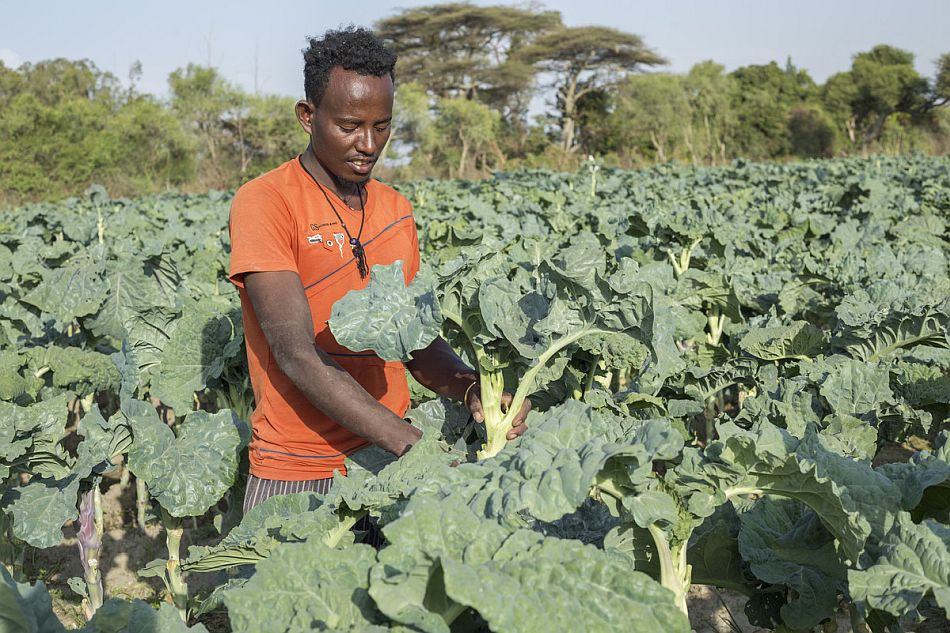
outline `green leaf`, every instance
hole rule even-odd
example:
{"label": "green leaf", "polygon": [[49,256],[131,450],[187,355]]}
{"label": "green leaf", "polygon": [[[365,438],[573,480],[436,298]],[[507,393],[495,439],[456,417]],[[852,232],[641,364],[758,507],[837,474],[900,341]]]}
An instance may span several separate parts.
{"label": "green leaf", "polygon": [[750,510],[740,515],[739,550],[755,576],[764,582],[789,586],[795,596],[780,609],[784,623],[793,629],[810,629],[826,619],[834,617],[838,601],[838,594],[847,576],[847,568],[838,558],[833,537],[825,530],[815,515],[798,502],[788,499],[764,498],[755,503]]}
{"label": "green leaf", "polygon": [[34,367],[48,368],[52,375],[52,384],[57,387],[72,389],[80,396],[103,391],[111,391],[118,386],[120,376],[116,368],[109,356],[97,352],[76,347],[63,347],[51,345],[46,347],[29,348],[26,352]]}
{"label": "green leaf", "polygon": [[382,622],[373,601],[367,592],[370,567],[375,563],[375,549],[366,545],[354,545],[343,550],[334,550],[316,539],[303,544],[283,544],[266,560],[257,565],[255,574],[242,586],[225,593],[223,597],[232,627],[244,633],[272,633],[276,631],[309,631],[314,630],[347,631],[358,627]]}
{"label": "green leaf", "polygon": [[828,377],[821,382],[820,393],[828,402],[835,413],[857,417],[861,417],[873,412],[883,403],[892,399],[889,383],[889,374],[886,368],[878,364],[870,364],[864,361],[846,359],[832,365]]}
{"label": "green leaf", "polygon": [[83,439],[77,449],[77,460],[72,470],[82,478],[88,477],[92,473],[101,474],[115,468],[112,459],[125,453],[133,442],[131,429],[124,421],[124,417],[120,415],[112,416],[107,422],[102,416],[96,403],[92,408],[79,422],[77,432]]}
{"label": "green leaf", "polygon": [[412,352],[427,347],[439,334],[442,318],[437,298],[429,280],[419,274],[407,287],[401,260],[387,266],[377,265],[372,267],[370,283],[363,289],[351,291],[333,305],[330,321],[330,328],[338,343],[355,352],[371,350],[384,359],[390,361],[410,361]]}
{"label": "green leaf", "polygon": [[353,537],[349,529],[355,521],[353,513],[341,512],[334,506],[325,502],[321,496],[315,493],[297,493],[288,495],[274,495],[251,509],[239,524],[228,533],[216,546],[190,546],[187,558],[181,562],[182,571],[206,572],[264,560],[283,543],[302,542],[309,539],[319,540],[331,546],[352,543]]}
{"label": "green leaf", "polygon": [[60,633],[66,631],[52,610],[52,600],[43,582],[39,581],[32,585],[15,582],[5,566],[0,565],[0,629],[6,633]]}
{"label": "green leaf", "polygon": [[823,333],[816,327],[805,321],[795,321],[787,326],[781,326],[758,328],[752,329],[740,340],[739,345],[744,351],[760,359],[772,361],[786,359],[809,359],[817,354],[826,343]]}
{"label": "green leaf", "polygon": [[78,518],[77,498],[80,482],[80,478],[74,475],[62,481],[52,481],[35,478],[27,485],[9,490],[4,497],[4,501],[12,501],[5,509],[13,516],[13,535],[37,548],[49,548],[60,544],[63,539],[62,527],[67,522]]}
{"label": "green leaf", "polygon": [[71,260],[65,265],[51,270],[40,284],[22,297],[23,302],[32,305],[53,316],[61,324],[70,324],[75,318],[94,314],[102,303],[106,290],[106,285],[102,278],[100,265],[90,257],[78,256],[75,260]]}
{"label": "green leaf", "polygon": [[134,441],[129,452],[129,467],[132,472],[146,481],[150,494],[173,516],[180,517],[201,515],[212,505],[217,502],[234,482],[238,461],[238,451],[242,444],[242,434],[238,427],[244,424],[229,409],[213,414],[202,411],[193,412],[184,419],[177,439],[169,427],[160,421],[153,407],[141,401],[130,401],[129,406],[123,411],[133,432]]}
{"label": "green leaf", "polygon": [[172,322],[169,327],[170,337],[163,347],[159,364],[152,367],[151,393],[180,415],[194,408],[194,392],[203,390],[211,379],[219,377],[228,361],[236,356],[241,348],[242,338],[227,316],[221,314],[209,303],[189,303],[183,307],[182,318]]}
{"label": "green leaf", "polygon": [[[628,561],[579,542],[545,537],[528,530],[511,531],[479,517],[462,503],[416,498],[402,518],[387,526],[384,533],[392,544],[379,553],[379,562],[371,572],[370,594],[384,613],[398,622],[427,631],[449,631],[448,626],[467,606],[476,610],[487,622],[492,631],[560,630],[617,631],[635,621],[646,630],[689,631],[687,619],[673,604],[673,595],[642,573],[631,572]],[[512,608],[512,592],[518,592],[517,608]]]}
{"label": "green leaf", "polygon": [[872,608],[882,610],[899,617],[913,614],[925,595],[933,595],[939,605],[950,613],[950,528],[928,520],[914,525],[909,513],[901,512],[893,529],[881,543],[881,556],[866,570],[849,570],[848,576],[851,595],[855,600],[864,602]]}

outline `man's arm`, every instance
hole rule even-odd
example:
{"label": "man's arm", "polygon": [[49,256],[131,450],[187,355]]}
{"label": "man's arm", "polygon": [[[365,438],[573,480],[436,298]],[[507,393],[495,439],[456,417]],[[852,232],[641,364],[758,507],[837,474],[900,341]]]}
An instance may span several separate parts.
{"label": "man's arm", "polygon": [[250,272],[244,275],[245,287],[261,327],[279,368],[283,371],[314,406],[343,427],[399,457],[421,437],[421,433],[378,402],[337,363],[315,343],[313,322],[304,290],[298,274],[292,271]]}

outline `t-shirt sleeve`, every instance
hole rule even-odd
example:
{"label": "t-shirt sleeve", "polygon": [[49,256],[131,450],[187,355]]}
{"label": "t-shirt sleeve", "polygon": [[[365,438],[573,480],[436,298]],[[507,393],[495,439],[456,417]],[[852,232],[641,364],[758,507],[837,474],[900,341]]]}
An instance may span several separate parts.
{"label": "t-shirt sleeve", "polygon": [[268,186],[253,181],[238,189],[231,206],[229,224],[231,248],[229,280],[240,288],[244,286],[243,274],[251,272],[284,271],[297,271],[297,259],[295,254],[294,223],[291,212],[285,200]]}

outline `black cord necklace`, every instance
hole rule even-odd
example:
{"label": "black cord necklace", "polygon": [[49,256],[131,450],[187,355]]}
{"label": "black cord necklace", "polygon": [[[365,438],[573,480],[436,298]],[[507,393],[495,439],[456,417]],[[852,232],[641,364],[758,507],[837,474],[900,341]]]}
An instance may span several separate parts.
{"label": "black cord necklace", "polygon": [[360,202],[360,206],[361,218],[359,230],[356,237],[353,237],[341,216],[337,211],[330,198],[326,190],[306,167],[302,160],[302,156],[298,156],[298,161],[303,169],[311,178],[323,194],[328,204],[342,226],[348,238],[352,253],[357,263],[358,272],[361,278],[365,279],[368,273],[368,269],[363,246],[360,241],[365,221],[365,209],[362,191],[357,183],[357,191]]}

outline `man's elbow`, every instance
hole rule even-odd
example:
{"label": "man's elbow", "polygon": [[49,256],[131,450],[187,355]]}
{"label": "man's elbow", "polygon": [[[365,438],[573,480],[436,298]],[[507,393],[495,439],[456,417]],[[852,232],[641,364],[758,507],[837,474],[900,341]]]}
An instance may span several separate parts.
{"label": "man's elbow", "polygon": [[279,369],[286,375],[292,379],[304,372],[308,366],[312,366],[314,361],[319,357],[312,342],[303,343],[287,341],[279,341],[271,345],[272,354]]}

